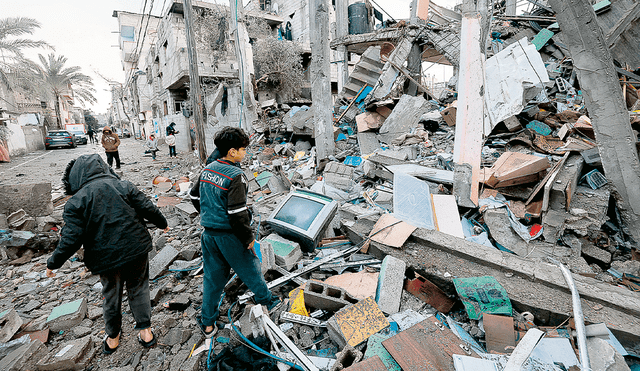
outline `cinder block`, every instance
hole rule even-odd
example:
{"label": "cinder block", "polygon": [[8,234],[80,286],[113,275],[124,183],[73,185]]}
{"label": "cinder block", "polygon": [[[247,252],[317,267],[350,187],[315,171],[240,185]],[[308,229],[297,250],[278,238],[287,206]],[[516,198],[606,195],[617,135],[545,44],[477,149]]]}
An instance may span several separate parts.
{"label": "cinder block", "polygon": [[406,265],[404,261],[389,255],[384,258],[382,264],[380,274],[378,278],[378,284],[376,292],[376,301],[383,312],[387,314],[397,313],[399,311],[402,292],[404,281]]}
{"label": "cinder block", "polygon": [[13,336],[19,330],[23,323],[22,319],[18,314],[15,309],[10,309],[0,313],[0,343],[5,343],[9,341]]}
{"label": "cinder block", "polygon": [[264,274],[269,270],[276,266],[275,253],[272,244],[263,240],[260,243],[256,242],[257,246],[256,251],[259,255],[261,262],[261,272]]}
{"label": "cinder block", "polygon": [[350,295],[343,289],[339,287],[329,285],[323,282],[313,281],[308,281],[304,289],[304,301],[306,306],[317,309],[332,311],[336,311],[348,305],[357,303],[359,301]]}
{"label": "cinder block", "polygon": [[347,345],[342,351],[336,354],[336,361],[332,367],[331,367],[330,371],[337,371],[341,370],[346,369],[362,360],[363,357],[363,353],[351,346]]}
{"label": "cinder block", "polygon": [[335,313],[327,322],[327,328],[331,339],[342,348],[348,344],[355,347],[365,341],[372,335],[389,326],[388,321],[372,297],[369,297],[354,304],[348,306]]}
{"label": "cinder block", "polygon": [[38,362],[36,366],[38,370],[46,371],[63,370],[84,370],[95,354],[98,348],[92,346],[91,336],[89,335],[82,338],[71,341],[63,344],[50,353]]}
{"label": "cinder block", "polygon": [[75,301],[63,304],[54,308],[48,317],[46,322],[50,330],[53,332],[65,331],[81,323],[85,317],[87,312],[87,304],[86,297]]}
{"label": "cinder block", "polygon": [[35,184],[4,185],[0,190],[0,214],[8,215],[20,209],[24,209],[24,211],[32,217],[50,215],[53,211],[53,206],[51,198],[51,183],[39,183]]}
{"label": "cinder block", "polygon": [[267,242],[272,246],[274,253],[276,264],[290,271],[302,257],[302,252],[299,244],[288,240],[276,234],[272,234],[263,239],[261,243]]}
{"label": "cinder block", "polygon": [[176,259],[179,253],[176,249],[169,245],[167,245],[150,261],[149,270],[149,279],[152,280],[160,276],[163,271]]}

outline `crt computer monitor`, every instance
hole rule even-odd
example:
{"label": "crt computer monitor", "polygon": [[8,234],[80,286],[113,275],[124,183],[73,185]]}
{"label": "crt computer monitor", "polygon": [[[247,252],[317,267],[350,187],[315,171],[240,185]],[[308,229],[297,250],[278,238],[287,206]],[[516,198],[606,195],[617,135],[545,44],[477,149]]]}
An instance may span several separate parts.
{"label": "crt computer monitor", "polygon": [[326,229],[335,215],[339,204],[328,196],[306,190],[298,189],[293,189],[276,208],[267,220],[267,222],[276,233],[300,243],[303,251],[310,252],[314,250]]}

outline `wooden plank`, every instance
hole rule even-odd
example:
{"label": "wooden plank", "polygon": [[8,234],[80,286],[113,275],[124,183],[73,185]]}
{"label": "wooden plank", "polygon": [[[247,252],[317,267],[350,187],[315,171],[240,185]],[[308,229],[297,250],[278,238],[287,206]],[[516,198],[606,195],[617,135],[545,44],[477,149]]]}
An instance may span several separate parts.
{"label": "wooden plank", "polygon": [[549,181],[553,175],[564,163],[571,152],[567,152],[563,157],[547,174],[534,190],[529,197],[525,203],[527,206],[531,203],[540,190],[542,190]]}
{"label": "wooden plank", "polygon": [[387,368],[377,355],[370,358],[366,359],[351,366],[342,370],[347,371],[387,371]]}
{"label": "wooden plank", "polygon": [[452,355],[455,354],[479,357],[469,350],[468,354],[462,349],[467,346],[447,328],[443,325],[434,317],[431,317],[382,342],[383,345],[401,367],[404,370],[443,371],[455,371]]}

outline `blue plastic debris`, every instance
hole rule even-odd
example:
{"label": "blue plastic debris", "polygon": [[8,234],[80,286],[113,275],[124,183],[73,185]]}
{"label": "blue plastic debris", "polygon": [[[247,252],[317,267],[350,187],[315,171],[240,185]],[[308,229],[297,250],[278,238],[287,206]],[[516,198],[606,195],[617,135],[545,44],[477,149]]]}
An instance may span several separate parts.
{"label": "blue plastic debris", "polygon": [[336,142],[343,140],[347,140],[347,136],[345,134],[341,133],[337,136]]}
{"label": "blue plastic debris", "polygon": [[550,135],[552,132],[551,128],[546,124],[537,120],[534,120],[528,123],[526,127],[531,130],[532,130],[541,135],[546,136]]}
{"label": "blue plastic debris", "polygon": [[584,175],[581,179],[581,183],[586,182],[591,188],[595,190],[607,184],[607,179],[596,169],[595,169]]}
{"label": "blue plastic debris", "polygon": [[344,161],[344,164],[347,165],[356,167],[362,164],[363,160],[361,157],[357,156],[347,156]]}

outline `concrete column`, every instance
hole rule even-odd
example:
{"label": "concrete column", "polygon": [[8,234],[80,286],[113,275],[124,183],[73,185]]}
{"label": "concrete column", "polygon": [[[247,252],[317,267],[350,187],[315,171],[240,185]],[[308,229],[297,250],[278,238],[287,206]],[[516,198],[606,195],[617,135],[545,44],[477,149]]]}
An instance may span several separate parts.
{"label": "concrete column", "polygon": [[241,117],[241,127],[246,130],[249,135],[252,129],[252,123],[258,119],[257,110],[257,104],[255,100],[253,85],[253,80],[254,70],[252,48],[249,42],[249,39],[245,24],[242,22],[244,10],[241,1],[239,7],[236,7],[237,0],[230,0],[230,21],[229,23],[230,37],[234,45],[239,68],[239,76],[241,84],[242,96],[240,101]]}
{"label": "concrete column", "polygon": [[615,186],[617,203],[621,210],[623,218],[629,232],[636,242],[640,244],[640,163],[635,145],[636,141],[630,125],[630,119],[611,55],[606,45],[602,29],[598,25],[591,3],[586,0],[550,0],[549,3],[555,12],[563,35],[563,40],[568,47],[579,82],[584,94],[586,106],[593,125],[598,147],[606,177]]}
{"label": "concrete column", "polygon": [[329,34],[329,8],[330,4],[328,0],[311,0],[309,6],[310,34],[312,57],[311,64],[312,102],[312,108],[314,111],[314,120],[317,157],[318,162],[334,153],[335,145],[333,138],[332,107],[330,57]]}
{"label": "concrete column", "polygon": [[506,0],[506,5],[505,14],[508,15],[516,15],[516,8],[517,0]]}
{"label": "concrete column", "polygon": [[[347,47],[343,45],[336,47],[338,60],[337,66],[338,70],[337,82],[338,86],[338,92],[341,92],[344,86],[348,81],[348,77],[349,73],[348,68],[348,56]],[[336,37],[340,38],[348,35],[348,0],[336,0]]]}
{"label": "concrete column", "polygon": [[478,205],[479,182],[484,122],[484,100],[483,95],[485,74],[484,69],[485,58],[483,45],[482,14],[486,14],[487,0],[481,0],[477,2],[470,0],[463,0],[463,16],[461,26],[461,33],[460,72],[458,80],[458,98],[454,150],[455,171],[454,178],[454,191],[459,205],[466,207],[474,207]]}
{"label": "concrete column", "polygon": [[[407,68],[410,74],[416,81],[421,82],[421,76],[422,54],[422,49],[417,42],[414,42],[411,49],[407,62]],[[414,82],[409,80],[407,88],[405,92],[410,95],[415,96],[418,92],[418,86]]]}

